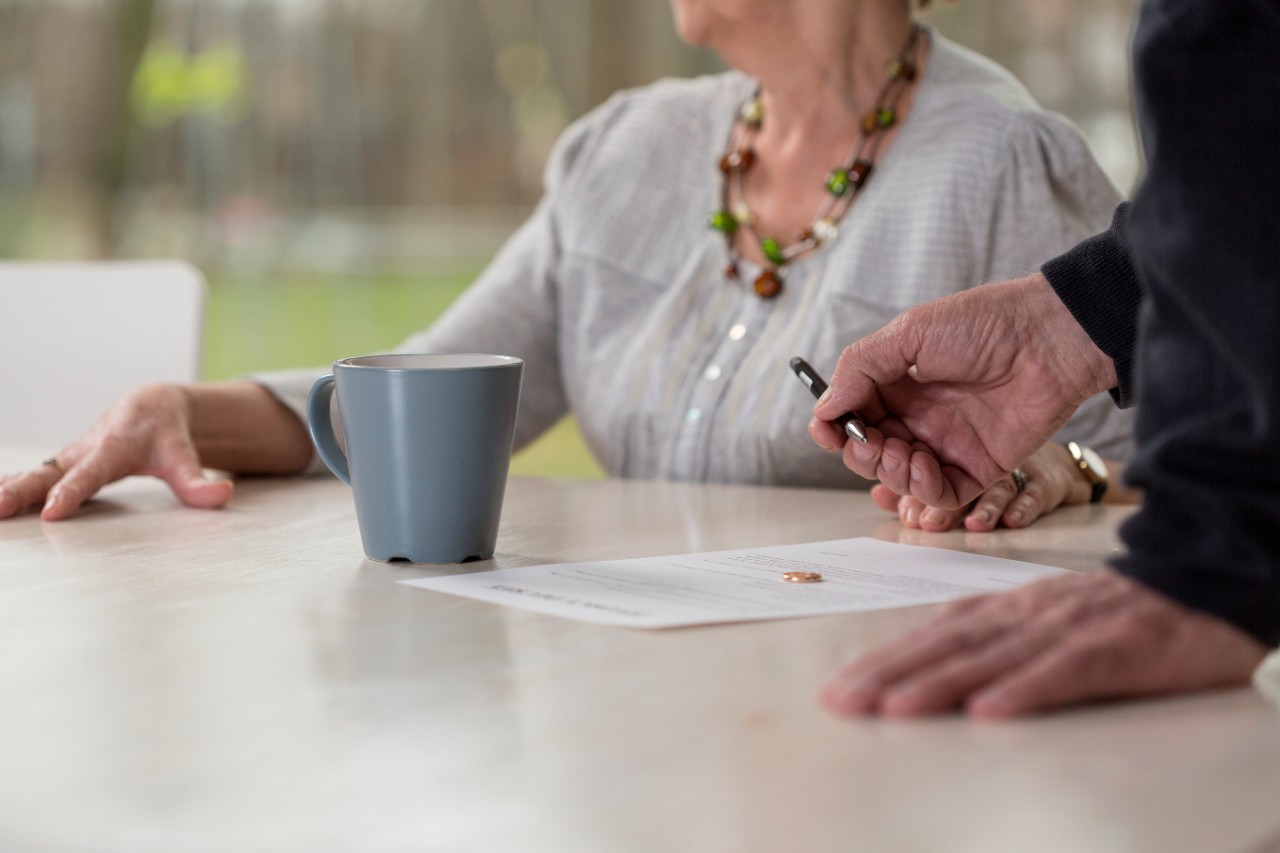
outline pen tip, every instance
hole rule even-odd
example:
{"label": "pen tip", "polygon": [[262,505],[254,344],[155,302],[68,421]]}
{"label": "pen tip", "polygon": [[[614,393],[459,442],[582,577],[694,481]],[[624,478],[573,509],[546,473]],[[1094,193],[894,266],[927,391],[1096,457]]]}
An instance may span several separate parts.
{"label": "pen tip", "polygon": [[790,368],[794,371],[799,369],[802,364],[804,364],[804,360],[799,357],[792,357],[789,362]]}

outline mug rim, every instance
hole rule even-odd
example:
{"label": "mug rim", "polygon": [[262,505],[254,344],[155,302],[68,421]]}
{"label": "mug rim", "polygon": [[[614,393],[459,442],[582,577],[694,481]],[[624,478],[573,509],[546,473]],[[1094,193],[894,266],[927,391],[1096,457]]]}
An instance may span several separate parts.
{"label": "mug rim", "polygon": [[[513,356],[487,353],[429,352],[427,353],[391,353],[357,356],[340,359],[333,362],[334,369],[342,368],[399,372],[421,370],[444,371],[475,370],[491,369],[518,366],[524,364],[523,359]],[[478,363],[438,364],[419,363],[394,364],[399,361],[428,360],[434,359],[444,361],[455,359],[464,360],[469,359],[486,360]],[[392,363],[370,363],[375,361]]]}

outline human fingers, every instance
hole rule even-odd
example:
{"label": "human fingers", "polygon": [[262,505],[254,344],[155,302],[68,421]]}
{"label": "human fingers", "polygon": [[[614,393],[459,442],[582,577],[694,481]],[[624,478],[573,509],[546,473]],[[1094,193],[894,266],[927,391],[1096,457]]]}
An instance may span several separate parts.
{"label": "human fingers", "polygon": [[900,496],[897,510],[900,521],[905,528],[912,529],[919,529],[921,514],[927,509],[927,505],[912,496]]}
{"label": "human fingers", "polygon": [[1115,678],[1117,685],[1133,675],[1126,660],[1130,651],[1108,637],[1074,635],[1066,638],[971,696],[965,706],[970,715],[981,718],[1004,718],[1024,715],[1108,696],[1106,685]]}
{"label": "human fingers", "polygon": [[173,438],[164,443],[157,454],[158,460],[156,469],[153,473],[165,481],[179,499],[186,505],[198,508],[221,508],[229,502],[234,492],[234,481],[224,478],[210,479],[205,476],[201,467],[197,451],[188,439]]}
{"label": "human fingers", "polygon": [[38,467],[18,474],[7,476],[0,483],[0,519],[9,518],[32,507],[41,505],[45,500],[51,487],[62,477],[62,472],[51,464],[43,464]]}
{"label": "human fingers", "polygon": [[930,453],[917,452],[913,458],[913,466],[918,459],[922,471],[919,482],[913,479],[913,493],[920,497],[932,506],[951,508],[969,505],[983,491],[984,485],[966,470],[956,465],[939,465],[937,459]]}
{"label": "human fingers", "polygon": [[1008,527],[1024,527],[1066,503],[1083,503],[1089,499],[1090,489],[1065,447],[1055,442],[1046,442],[1019,467],[1025,475],[1026,489],[1009,503],[1002,514],[1001,521]]}
{"label": "human fingers", "polygon": [[928,532],[944,532],[952,529],[962,522],[968,510],[968,506],[950,509],[931,507],[921,504],[918,520],[918,527]]}
{"label": "human fingers", "polygon": [[1052,511],[1061,503],[1061,496],[1055,495],[1052,486],[1046,478],[1028,474],[1025,488],[1010,501],[1001,517],[1005,526],[1012,528],[1026,527],[1040,517]]}
{"label": "human fingers", "polygon": [[930,507],[914,496],[899,496],[883,484],[877,483],[871,490],[870,494],[872,499],[880,508],[898,515],[903,526],[912,529],[921,528],[934,532],[952,529],[963,515],[963,510],[942,510]]}
{"label": "human fingers", "polygon": [[987,532],[994,529],[1010,504],[1017,496],[1017,490],[1012,478],[1006,478],[994,484],[979,497],[972,510],[965,519],[965,529],[974,532]]}
{"label": "human fingers", "polygon": [[[909,443],[902,438],[886,437],[882,441],[873,477],[898,494],[913,496],[927,505],[943,509],[956,509],[967,503],[977,492],[968,474],[953,466],[941,466],[932,451],[921,442]],[[846,465],[850,466],[850,457],[867,464],[862,458],[864,454],[875,453],[875,449],[863,444],[861,448],[846,446],[845,457]],[[968,491],[968,497],[960,498],[952,478]],[[848,445],[859,445],[857,441]]]}
{"label": "human fingers", "polygon": [[103,487],[130,474],[152,474],[165,481],[185,505],[204,508],[217,508],[225,505],[232,497],[234,485],[229,479],[211,480],[204,477],[195,448],[187,437],[172,435],[155,439],[154,460],[139,458],[139,451],[128,443],[109,439],[103,441],[67,470],[67,474],[50,487],[41,516],[46,521],[62,520],[70,516]]}
{"label": "human fingers", "polygon": [[903,378],[915,362],[914,354],[918,349],[918,337],[912,324],[900,316],[881,329],[845,347],[832,374],[829,386],[814,408],[815,415],[825,420],[833,420],[846,412],[857,411],[874,421],[878,420],[886,413],[879,395],[879,387]]}
{"label": "human fingers", "polygon": [[900,502],[903,498],[882,484],[877,483],[870,489],[870,496],[877,506],[886,511],[891,512],[896,514],[900,513]]}
{"label": "human fingers", "polygon": [[814,416],[809,422],[808,429],[810,435],[818,445],[828,452],[836,452],[842,449],[847,439],[843,431],[833,423]]}
{"label": "human fingers", "polygon": [[[848,469],[865,479],[877,480],[897,494],[910,494],[926,504],[952,510],[967,503],[978,493],[977,483],[965,472],[953,466],[944,469],[928,447],[918,442],[909,444],[904,438],[886,435],[879,427],[868,427],[866,442],[844,440],[842,459]],[[816,419],[810,423],[810,431],[818,443],[832,450],[825,442],[834,440],[834,432],[824,432],[830,425]],[[887,465],[884,461],[886,447],[890,447],[892,456]]]}
{"label": "human fingers", "polygon": [[984,643],[1004,628],[997,620],[985,619],[974,612],[978,599],[970,599],[951,604],[930,623],[921,628],[871,651],[850,663],[830,678],[824,687],[821,696],[823,703],[836,713],[857,715],[873,713],[878,709],[882,695],[887,687],[916,671],[929,666],[943,658]]}
{"label": "human fingers", "polygon": [[1075,626],[1073,633],[971,697],[966,708],[974,717],[1001,718],[1025,715],[1092,700],[1157,695],[1247,685],[1252,674],[1269,650],[1258,641],[1231,625],[1169,602],[1153,591],[1140,587],[1119,610]]}
{"label": "human fingers", "polygon": [[885,435],[876,427],[869,427],[866,431],[867,441],[848,440],[843,443],[842,460],[848,469],[864,479],[877,480],[877,472],[885,441]]}
{"label": "human fingers", "polygon": [[879,700],[878,711],[886,717],[905,717],[949,711],[963,704],[966,699],[1006,673],[1017,668],[1040,653],[1054,642],[1057,630],[1055,626],[1036,623],[1011,625],[1005,632],[994,635],[983,644],[967,650],[961,650],[928,666],[920,668],[884,689]]}
{"label": "human fingers", "polygon": [[132,455],[123,442],[112,440],[105,440],[67,466],[66,473],[49,488],[41,514],[42,521],[56,521],[69,517],[104,486],[133,472]]}
{"label": "human fingers", "polygon": [[[911,494],[911,472],[910,465],[913,449],[908,441],[895,437],[884,437],[875,473],[875,478],[892,490],[903,495]],[[851,442],[852,445],[860,442]]]}

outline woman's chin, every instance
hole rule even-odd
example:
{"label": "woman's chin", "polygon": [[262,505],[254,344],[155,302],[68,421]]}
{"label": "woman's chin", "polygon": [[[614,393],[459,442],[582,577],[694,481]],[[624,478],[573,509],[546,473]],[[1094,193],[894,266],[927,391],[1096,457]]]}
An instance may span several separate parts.
{"label": "woman's chin", "polygon": [[675,31],[681,40],[694,47],[708,47],[709,31],[709,15],[703,4],[695,0],[671,0]]}
{"label": "woman's chin", "polygon": [[708,46],[708,39],[705,27],[695,20],[686,20],[677,13],[675,24],[675,30],[678,37],[685,43],[693,47],[700,48]]}

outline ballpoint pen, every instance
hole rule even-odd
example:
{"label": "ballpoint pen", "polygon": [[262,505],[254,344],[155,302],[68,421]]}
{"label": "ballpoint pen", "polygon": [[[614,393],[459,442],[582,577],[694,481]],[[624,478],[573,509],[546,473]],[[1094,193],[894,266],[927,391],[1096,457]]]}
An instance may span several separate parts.
{"label": "ballpoint pen", "polygon": [[[813,367],[800,357],[793,357],[790,361],[790,366],[800,380],[808,387],[815,398],[820,398],[827,389],[827,384],[816,371]],[[857,412],[850,412],[836,418],[833,422],[839,425],[848,436],[862,443],[866,443],[868,439],[865,430],[865,425]]]}

